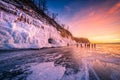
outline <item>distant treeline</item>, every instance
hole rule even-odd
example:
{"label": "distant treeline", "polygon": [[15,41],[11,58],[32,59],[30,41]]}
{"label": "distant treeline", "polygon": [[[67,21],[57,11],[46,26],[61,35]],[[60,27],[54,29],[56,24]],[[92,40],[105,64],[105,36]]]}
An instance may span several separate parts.
{"label": "distant treeline", "polygon": [[48,10],[46,4],[46,0],[31,0],[38,8],[44,11]]}
{"label": "distant treeline", "polygon": [[90,43],[90,41],[86,38],[80,38],[74,37],[74,40],[79,43]]}

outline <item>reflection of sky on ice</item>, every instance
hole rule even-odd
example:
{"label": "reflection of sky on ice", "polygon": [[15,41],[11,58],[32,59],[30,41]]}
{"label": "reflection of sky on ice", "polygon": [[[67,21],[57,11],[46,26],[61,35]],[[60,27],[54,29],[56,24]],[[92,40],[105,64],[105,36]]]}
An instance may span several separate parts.
{"label": "reflection of sky on ice", "polygon": [[[66,72],[66,67],[58,66],[54,66],[55,63],[53,62],[41,63],[37,65],[31,67],[31,69],[33,72],[30,76],[29,74],[28,80],[35,80],[33,79],[40,80],[116,80],[120,79],[120,61],[119,57],[111,55],[108,53],[103,52],[101,53],[100,51],[96,49],[80,48],[72,47],[72,58],[74,58],[79,65],[79,70],[78,72],[74,74],[66,75],[65,72]],[[68,72],[70,70],[68,69],[67,69]],[[62,62],[65,63],[65,61]]]}
{"label": "reflection of sky on ice", "polygon": [[[92,78],[94,74],[95,79],[98,80],[116,80],[120,79],[120,68],[119,70],[120,65],[120,61],[119,56],[114,57],[114,56],[109,53],[102,52],[102,53],[98,50],[100,49],[79,49],[75,48],[74,51],[75,49],[75,53],[73,53],[73,55],[76,59],[79,64],[82,64],[82,68],[85,70],[79,75],[83,75],[84,72],[86,77],[84,77],[88,80]],[[82,80],[81,78],[80,80]]]}

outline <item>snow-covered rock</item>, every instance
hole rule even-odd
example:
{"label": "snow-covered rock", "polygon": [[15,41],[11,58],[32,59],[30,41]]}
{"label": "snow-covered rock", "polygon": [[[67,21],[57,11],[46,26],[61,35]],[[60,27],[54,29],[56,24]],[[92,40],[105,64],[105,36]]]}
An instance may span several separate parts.
{"label": "snow-covered rock", "polygon": [[66,43],[72,44],[76,42],[70,39],[72,38],[64,38],[61,36],[59,31],[54,27],[53,26],[46,23],[45,22],[33,17],[27,14],[23,11],[17,8],[11,4],[1,1],[0,0],[0,5],[1,3],[5,8],[14,12],[16,12],[16,14],[12,14],[8,11],[9,12],[2,10],[0,10],[0,49],[4,49],[19,48],[37,48],[48,47],[65,46],[68,44]]}

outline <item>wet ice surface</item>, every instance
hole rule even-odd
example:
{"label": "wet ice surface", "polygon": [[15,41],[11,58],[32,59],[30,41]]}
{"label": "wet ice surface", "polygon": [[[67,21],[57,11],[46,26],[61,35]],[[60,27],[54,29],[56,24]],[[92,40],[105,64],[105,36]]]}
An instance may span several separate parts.
{"label": "wet ice surface", "polygon": [[35,50],[17,51],[5,52],[2,51],[0,54],[0,80],[41,80],[119,80],[120,78],[120,56],[119,54],[115,55],[112,55],[112,53],[106,53],[99,51],[95,49],[82,48],[70,47],[65,47],[61,48],[51,48],[47,49]]}

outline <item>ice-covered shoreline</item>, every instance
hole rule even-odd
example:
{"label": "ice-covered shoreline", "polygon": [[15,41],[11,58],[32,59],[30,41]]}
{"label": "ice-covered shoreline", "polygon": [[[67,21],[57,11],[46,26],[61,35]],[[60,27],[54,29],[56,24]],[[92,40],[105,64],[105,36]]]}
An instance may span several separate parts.
{"label": "ice-covered shoreline", "polygon": [[[6,49],[17,48],[21,49],[28,48],[35,48],[52,47],[65,46],[68,44],[66,43],[74,44],[75,42],[75,41],[71,39],[71,36],[69,31],[68,30],[69,34],[67,34],[67,30],[63,29],[60,25],[59,28],[57,28],[55,27],[57,23],[53,22],[52,24],[47,23],[50,21],[47,21],[39,12],[39,15],[40,16],[34,17],[33,18],[33,14],[34,16],[38,15],[35,11],[31,9],[27,11],[29,12],[27,14],[24,10],[20,9],[14,5],[8,2],[8,3],[4,1],[0,1],[1,6],[0,6],[2,9],[0,11],[0,49]],[[63,35],[68,37],[64,37],[60,34],[65,34]],[[30,12],[30,10],[34,11],[32,12]],[[25,4],[24,6],[26,6]],[[8,11],[5,11],[6,10]]]}

